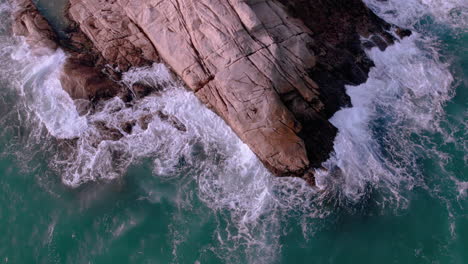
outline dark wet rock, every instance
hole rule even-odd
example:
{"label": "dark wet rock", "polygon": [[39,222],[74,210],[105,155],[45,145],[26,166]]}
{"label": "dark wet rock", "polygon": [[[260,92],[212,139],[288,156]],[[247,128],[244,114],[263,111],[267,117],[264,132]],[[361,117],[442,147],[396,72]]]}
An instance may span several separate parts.
{"label": "dark wet rock", "polygon": [[120,92],[123,88],[115,82],[111,80],[104,74],[92,66],[88,66],[78,59],[68,59],[64,64],[62,73],[60,79],[63,89],[68,92],[73,99],[86,99],[92,101],[97,101],[111,98]]}
{"label": "dark wet rock", "polygon": [[383,38],[378,35],[372,35],[370,39],[381,51],[383,51],[387,48],[388,44]]}
{"label": "dark wet rock", "polygon": [[122,124],[122,130],[128,134],[131,134],[133,130],[133,128],[136,124],[136,121],[132,120],[134,121],[130,121]]}
{"label": "dark wet rock", "polygon": [[149,123],[153,120],[153,116],[152,114],[148,114],[141,117],[137,120],[138,125],[144,130],[148,129]]}
{"label": "dark wet rock", "polygon": [[157,111],[156,113],[160,119],[172,125],[173,127],[182,132],[187,132],[187,129],[185,125],[176,117],[168,114],[162,111]]}
{"label": "dark wet rock", "polygon": [[161,88],[139,82],[132,85],[132,89],[134,93],[137,98],[142,98],[147,96],[153,93],[161,91]]}
{"label": "dark wet rock", "polygon": [[99,144],[103,141],[117,141],[124,137],[124,134],[118,129],[114,127],[110,127],[103,121],[98,121],[93,123],[94,126],[98,133],[96,133],[93,138],[92,136],[90,139],[91,141],[91,145],[96,148],[97,148]]}
{"label": "dark wet rock", "polygon": [[368,49],[372,49],[370,48],[376,47],[376,45],[373,41],[369,40],[363,40],[362,43],[363,48]]}
{"label": "dark wet rock", "polygon": [[403,38],[411,36],[412,34],[411,30],[399,28],[396,29],[396,34],[401,38]]}

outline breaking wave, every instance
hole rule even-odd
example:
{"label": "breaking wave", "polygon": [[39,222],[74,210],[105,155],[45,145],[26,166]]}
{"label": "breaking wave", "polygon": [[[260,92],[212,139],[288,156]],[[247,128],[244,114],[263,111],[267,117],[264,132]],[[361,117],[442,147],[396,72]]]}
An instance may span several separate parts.
{"label": "breaking wave", "polygon": [[341,177],[330,177],[330,173],[319,171],[318,183],[323,189],[336,188],[346,197],[357,201],[365,194],[369,184],[385,188],[389,193],[387,199],[394,195],[398,203],[405,202],[399,194],[401,188],[412,188],[420,172],[417,160],[421,145],[413,140],[411,136],[429,132],[437,132],[444,113],[444,103],[450,99],[453,79],[446,65],[437,60],[437,54],[433,54],[431,50],[424,50],[424,46],[431,42],[425,41],[416,32],[412,37],[404,39],[382,52],[377,49],[372,49],[367,53],[377,65],[371,70],[368,82],[356,87],[347,87],[347,92],[352,100],[353,107],[337,112],[331,121],[340,130],[335,142],[335,154],[324,164],[328,171],[336,171],[337,166]]}
{"label": "breaking wave", "polygon": [[401,26],[412,27],[417,26],[417,24],[424,23],[426,19],[448,25],[453,28],[459,29],[466,32],[468,25],[468,3],[463,0],[412,0],[408,1],[398,0],[364,0],[364,2],[380,16],[387,21]]}

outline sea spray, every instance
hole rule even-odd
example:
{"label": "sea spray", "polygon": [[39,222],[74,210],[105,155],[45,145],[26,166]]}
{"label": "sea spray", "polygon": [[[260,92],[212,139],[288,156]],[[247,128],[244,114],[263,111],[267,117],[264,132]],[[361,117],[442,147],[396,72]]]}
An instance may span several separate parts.
{"label": "sea spray", "polygon": [[[419,34],[415,33],[412,37],[404,39],[382,52],[377,49],[370,50],[368,54],[376,65],[370,72],[369,79],[366,83],[357,87],[347,87],[347,92],[352,100],[353,107],[339,111],[330,121],[339,128],[339,133],[335,141],[335,150],[331,159],[324,164],[328,171],[319,170],[317,176],[317,184],[324,190],[335,189],[346,198],[358,201],[361,197],[366,195],[366,189],[369,184],[377,188],[383,187],[389,193],[385,197],[389,199],[395,198],[397,203],[404,203],[406,199],[400,196],[400,188],[411,188],[420,171],[417,164],[417,146],[410,140],[411,134],[438,130],[438,121],[443,113],[443,104],[450,99],[450,90],[453,79],[446,65],[435,60],[435,55],[417,46],[424,45]],[[329,171],[334,171],[340,175],[332,176]]]}
{"label": "sea spray", "polygon": [[27,48],[23,47],[13,54],[13,59],[19,61],[27,62],[28,64],[23,68],[22,73],[21,93],[27,98],[29,107],[34,111],[51,134],[53,136],[60,139],[65,139],[79,137],[87,127],[86,119],[79,116],[73,101],[69,96],[62,88],[59,79],[61,68],[66,58],[65,54],[62,50],[58,50],[51,55],[40,56],[38,57],[32,56]]}
{"label": "sea spray", "polygon": [[[37,56],[32,54],[22,38],[13,38],[6,33],[2,37],[2,52],[8,59],[3,61],[2,76],[8,76],[9,86],[21,96],[16,103],[20,110],[18,131],[27,126],[28,134],[18,142],[26,152],[17,154],[27,160],[32,160],[36,153],[43,152],[48,156],[48,165],[59,175],[66,186],[76,188],[92,181],[111,181],[123,176],[129,166],[147,158],[153,159],[155,176],[168,179],[178,177],[183,174],[192,176],[189,180],[198,182],[198,197],[215,211],[223,211],[230,221],[224,222],[233,230],[228,234],[219,230],[220,255],[224,255],[223,251],[249,246],[251,263],[257,253],[272,257],[278,248],[261,241],[274,229],[258,224],[256,220],[268,206],[269,200],[268,187],[271,176],[247,146],[241,142],[224,122],[204,106],[172,76],[164,65],[156,64],[151,67],[133,69],[123,75],[122,84],[130,87],[137,82],[160,88],[158,92],[128,104],[117,98],[101,102],[90,112],[78,111],[74,103],[86,106],[86,101],[75,102],[61,89],[59,74],[66,56],[61,50],[49,55]],[[187,127],[185,132],[162,120],[158,112],[175,117]],[[120,134],[119,138],[108,138],[102,127]],[[122,124],[132,124],[131,130],[125,129]],[[8,16],[10,11],[8,6],[3,15]],[[148,119],[147,124],[141,124],[140,119]],[[259,230],[259,234],[253,234],[252,229]],[[277,237],[277,232],[272,232],[273,237]],[[33,146],[42,146],[38,150]]]}
{"label": "sea spray", "polygon": [[363,0],[367,5],[382,18],[389,22],[400,26],[411,27],[418,26],[418,24],[424,23],[426,19],[434,20],[438,23],[445,24],[453,28],[466,32],[468,27],[468,2],[463,0],[411,0],[407,1],[397,0],[388,0],[384,1],[376,0]]}
{"label": "sea spray", "polygon": [[[183,160],[187,163],[192,163],[193,147],[203,148],[199,151],[213,151],[202,146],[220,145],[216,135],[224,135],[219,129],[224,126],[211,111],[204,108],[191,93],[185,90],[180,84],[173,80],[168,71],[162,64],[156,64],[152,67],[148,68],[135,69],[124,75],[123,83],[132,84],[138,82],[143,82],[156,87],[164,87],[158,93],[135,101],[132,105],[127,105],[118,97],[102,103],[96,107],[97,111],[86,116],[91,127],[78,139],[76,151],[71,160],[63,161],[68,167],[65,171],[64,183],[76,187],[88,181],[116,179],[124,174],[126,169],[132,161],[136,161],[144,157],[151,157],[155,159],[155,170],[163,174],[170,174],[177,170],[177,165]],[[168,122],[164,122],[158,114],[160,112],[174,117],[187,127],[186,131],[180,131]],[[99,126],[103,126],[122,135],[121,139],[111,140],[103,140]],[[123,124],[134,124],[130,132],[123,128]],[[208,160],[216,158],[214,154],[206,157]],[[234,137],[229,129],[225,134]],[[148,124],[142,124],[142,119],[147,119]]]}

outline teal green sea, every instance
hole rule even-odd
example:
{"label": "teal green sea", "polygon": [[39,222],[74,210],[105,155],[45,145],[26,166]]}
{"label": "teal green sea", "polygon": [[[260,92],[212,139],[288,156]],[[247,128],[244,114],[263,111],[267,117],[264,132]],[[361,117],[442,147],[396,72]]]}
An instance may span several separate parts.
{"label": "teal green sea", "polygon": [[[222,122],[199,105],[189,94],[175,84],[168,85],[166,97],[154,99],[157,105],[175,113],[182,120],[201,119],[188,127],[190,135],[180,135],[155,121],[151,127],[153,134],[140,137],[130,135],[114,149],[112,144],[93,153],[97,163],[89,162],[77,148],[89,149],[85,142],[64,140],[67,131],[58,131],[54,124],[67,124],[74,129],[83,120],[75,116],[65,116],[71,123],[53,118],[68,111],[53,108],[40,95],[57,96],[56,90],[44,90],[54,85],[52,65],[60,63],[61,54],[51,55],[50,60],[30,58],[20,40],[10,36],[9,21],[0,26],[0,242],[0,263],[299,263],[468,264],[468,8],[464,1],[437,1],[399,0],[377,1],[364,1],[380,15],[391,22],[414,29],[414,35],[384,52],[373,50],[368,52],[377,64],[366,85],[347,88],[355,107],[338,113],[331,121],[341,130],[335,145],[336,154],[324,167],[341,167],[344,176],[321,171],[317,178],[319,188],[313,189],[296,179],[277,179],[270,175]],[[164,71],[158,68],[135,73],[139,76],[163,78]],[[7,22],[12,8],[4,0],[0,0],[0,17]],[[83,167],[105,164],[88,171]],[[105,152],[108,148],[111,162],[107,163]],[[88,123],[101,117],[87,117]],[[41,6],[47,10],[55,6]],[[146,144],[153,150],[146,152]]]}

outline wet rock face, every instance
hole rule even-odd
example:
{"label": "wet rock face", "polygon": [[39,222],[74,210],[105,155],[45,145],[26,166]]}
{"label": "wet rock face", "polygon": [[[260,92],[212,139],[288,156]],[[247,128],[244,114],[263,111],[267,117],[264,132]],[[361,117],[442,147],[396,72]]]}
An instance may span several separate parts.
{"label": "wet rock face", "polygon": [[35,55],[48,55],[56,51],[59,46],[64,49],[68,56],[63,68],[60,79],[63,89],[68,92],[72,99],[82,99],[94,101],[111,98],[122,93],[124,89],[102,72],[105,62],[98,50],[95,49],[92,42],[88,39],[86,35],[70,27],[70,37],[67,39],[59,39],[53,29],[45,18],[41,15],[36,7],[31,0],[15,0],[16,10],[13,15],[14,19],[13,24],[13,33],[17,36],[23,36]]}
{"label": "wet rock face", "polygon": [[55,51],[58,47],[56,35],[46,20],[38,11],[34,5],[30,0],[16,0],[15,3],[17,8],[14,14],[13,28],[12,28],[14,35],[25,37],[27,42],[30,46],[34,54],[41,55],[49,54]]}
{"label": "wet rock face", "polygon": [[[64,68],[68,75],[62,78],[66,90],[76,98],[99,94],[98,99],[120,93],[102,75],[92,75],[94,65],[110,65],[124,71],[132,67],[144,66],[161,59],[179,76],[201,101],[223,118],[244,142],[249,145],[266,167],[278,175],[291,175],[303,177],[312,182],[312,171],[330,156],[337,130],[328,120],[341,107],[351,105],[343,87],[347,84],[359,84],[365,81],[372,63],[365,54],[360,38],[365,38],[368,47],[376,46],[383,49],[394,42],[395,38],[387,32],[392,27],[377,17],[359,0],[134,0],[70,0],[69,16],[76,24],[76,32],[70,38],[71,53],[76,58],[87,52],[92,59],[70,61]],[[126,96],[139,98],[152,92],[151,87],[136,85],[131,89],[133,94]],[[159,117],[169,122],[183,132],[185,126],[159,112]],[[397,35],[408,35],[407,31],[397,29]]]}
{"label": "wet rock face", "polygon": [[113,97],[123,90],[121,86],[111,80],[104,74],[95,68],[97,67],[85,65],[82,61],[74,59],[68,59],[63,66],[63,72],[60,77],[60,79],[63,89],[74,99],[83,99],[92,101],[108,99]]}
{"label": "wet rock face", "polygon": [[394,40],[393,36],[386,31],[392,26],[377,16],[360,0],[277,0],[284,5],[292,16],[301,20],[309,28],[314,32],[314,36],[320,40],[338,48],[347,49],[350,51],[359,51],[361,48],[357,46],[353,47],[353,43],[358,42],[360,36],[366,38],[372,35],[378,35],[385,39],[388,44],[392,44]]}
{"label": "wet rock face", "polygon": [[378,46],[381,50],[394,43],[395,39],[389,32],[392,26],[379,18],[359,0],[279,0],[286,8],[291,16],[301,20],[313,33],[314,43],[309,46],[315,53],[317,57],[317,65],[309,71],[310,76],[317,81],[326,109],[327,117],[330,117],[343,106],[350,105],[350,101],[344,90],[344,85],[357,85],[366,81],[368,73],[373,64],[365,54],[362,43],[362,37],[367,39],[367,48]]}
{"label": "wet rock face", "polygon": [[[12,0],[16,7],[16,11],[13,15],[13,35],[24,37],[34,54],[38,56],[49,55],[56,51],[59,47],[68,55],[59,78],[63,89],[75,100],[75,104],[80,115],[92,114],[100,108],[105,101],[114,97],[119,97],[127,103],[127,107],[132,107],[132,101],[158,92],[162,88],[140,83],[134,84],[132,88],[126,87],[119,82],[121,78],[121,72],[107,66],[110,60],[106,60],[99,50],[95,47],[93,42],[83,33],[76,23],[72,23],[66,31],[67,37],[60,39],[48,22],[39,12],[31,0]],[[94,122],[90,124],[98,131],[94,135],[92,146],[96,147],[104,140],[116,141],[124,137],[124,133],[131,134],[137,120],[129,122],[122,121],[121,128],[108,126],[103,122]],[[150,114],[138,122],[141,128],[146,130],[153,115],[159,117],[162,122],[166,122],[182,132],[186,131],[185,125],[176,118],[160,111]],[[144,64],[134,61],[135,66],[147,65],[152,61],[141,60]],[[116,63],[115,67],[122,67]],[[70,142],[77,142],[73,138]],[[127,63],[127,67],[133,64]]]}

